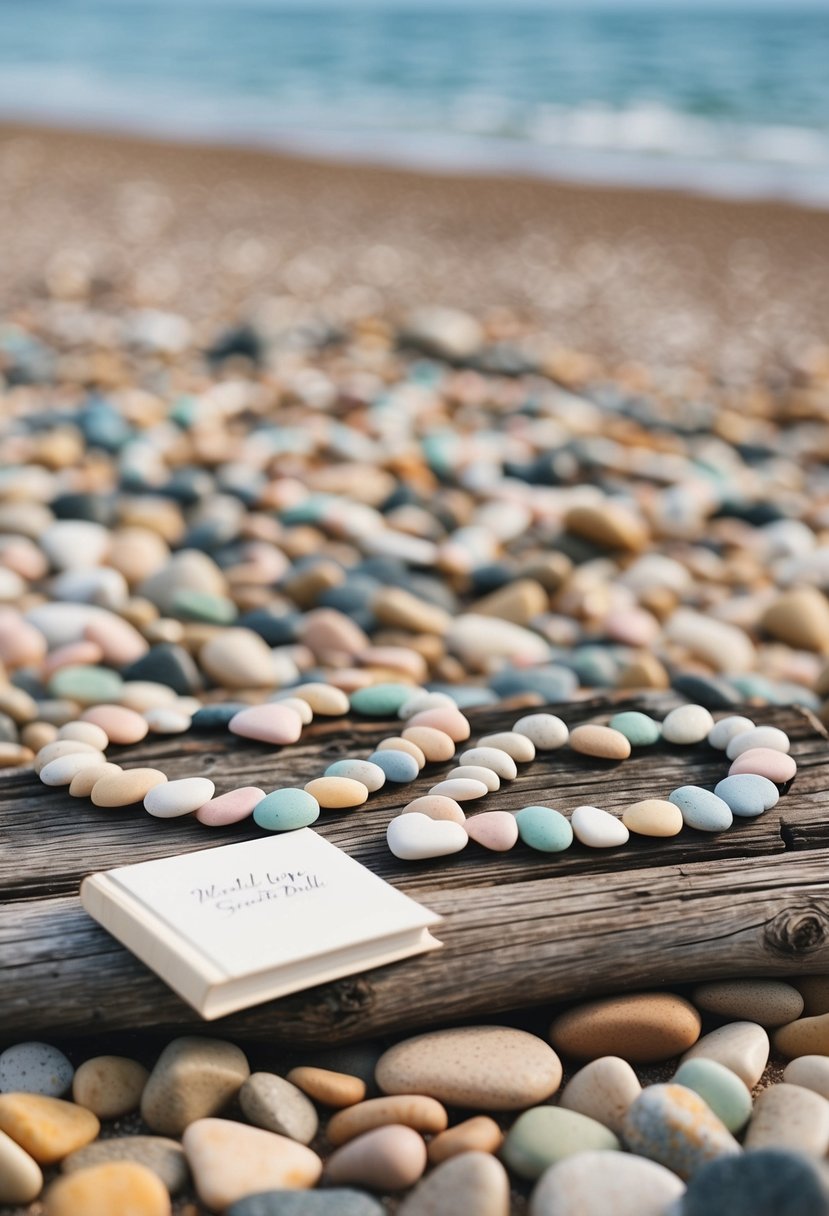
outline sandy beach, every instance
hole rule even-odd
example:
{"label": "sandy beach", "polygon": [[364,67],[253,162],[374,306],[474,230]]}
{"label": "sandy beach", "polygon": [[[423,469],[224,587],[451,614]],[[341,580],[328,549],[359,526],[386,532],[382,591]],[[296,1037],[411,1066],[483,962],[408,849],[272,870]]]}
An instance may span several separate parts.
{"label": "sandy beach", "polygon": [[692,365],[737,379],[808,360],[822,338],[829,265],[829,213],[756,202],[729,202],[664,192],[567,186],[532,180],[444,176],[301,160],[259,151],[155,142],[144,139],[6,126],[0,129],[0,221],[9,236],[0,290],[4,307],[27,308],[47,291],[59,297],[90,293],[104,307],[140,306],[181,311],[197,323],[244,318],[259,309],[271,316],[323,316],[335,324],[384,314],[396,319],[415,304],[446,304],[470,310],[486,320],[492,334],[523,339],[544,352],[580,351],[610,371],[631,360],[653,366]]}

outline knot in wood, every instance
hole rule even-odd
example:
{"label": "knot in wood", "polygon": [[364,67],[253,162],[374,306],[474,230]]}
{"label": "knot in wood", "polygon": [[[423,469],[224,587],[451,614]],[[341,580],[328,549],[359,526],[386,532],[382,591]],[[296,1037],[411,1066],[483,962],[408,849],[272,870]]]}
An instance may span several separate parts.
{"label": "knot in wood", "polygon": [[373,999],[373,991],[371,986],[364,978],[340,981],[332,987],[331,998],[334,1013],[340,1018],[347,1019],[355,1015],[362,1015],[369,1009]]}
{"label": "knot in wood", "polygon": [[819,901],[815,901],[807,905],[785,909],[772,918],[766,926],[764,935],[769,948],[775,952],[788,957],[810,955],[826,946],[829,941],[829,904]]}

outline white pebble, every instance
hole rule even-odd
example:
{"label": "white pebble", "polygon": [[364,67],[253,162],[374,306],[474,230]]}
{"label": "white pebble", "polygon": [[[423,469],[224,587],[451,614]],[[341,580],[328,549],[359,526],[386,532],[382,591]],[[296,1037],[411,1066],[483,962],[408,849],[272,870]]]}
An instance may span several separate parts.
{"label": "white pebble", "polygon": [[527,737],[534,745],[538,751],[555,750],[564,746],[569,738],[569,730],[567,726],[561,719],[554,715],[545,713],[526,715],[513,724],[513,732]]}
{"label": "white pebble", "polygon": [[207,778],[185,778],[165,782],[150,789],[144,798],[144,807],[152,816],[160,818],[173,818],[192,813],[209,801],[215,793],[215,784]]}
{"label": "white pebble", "polygon": [[746,731],[753,729],[755,724],[751,719],[737,715],[731,715],[716,722],[709,732],[708,737],[708,743],[718,750],[725,750],[733,738]]}
{"label": "white pebble", "polygon": [[588,805],[576,807],[571,816],[571,825],[575,836],[583,844],[592,848],[613,848],[625,844],[629,838],[629,831],[622,821],[603,809]]}
{"label": "white pebble", "polygon": [[492,770],[503,780],[514,780],[517,776],[517,767],[513,758],[506,752],[499,748],[489,747],[474,747],[460,754],[460,762],[466,766],[480,766]]}
{"label": "white pebble", "polygon": [[100,751],[105,751],[109,744],[109,740],[105,731],[99,726],[93,723],[84,721],[75,721],[64,724],[58,731],[57,740],[68,740],[85,743]]}
{"label": "white pebble", "polygon": [[496,748],[506,752],[518,763],[528,763],[535,758],[535,746],[527,736],[511,731],[506,731],[483,736],[478,741],[478,746]]}
{"label": "white pebble", "polygon": [[730,740],[726,749],[726,754],[729,759],[733,760],[746,751],[756,748],[766,748],[788,754],[790,750],[790,741],[788,735],[783,731],[773,726],[760,726],[742,732]]}
{"label": "white pebble", "polygon": [[457,708],[456,703],[448,694],[437,692],[428,692],[424,690],[419,690],[409,699],[402,704],[398,710],[398,717],[402,719],[407,720],[421,711],[438,708]]}
{"label": "white pebble", "polygon": [[42,783],[48,786],[58,786],[69,785],[75,775],[82,769],[91,765],[98,766],[106,762],[106,756],[101,751],[90,751],[65,755],[54,759],[47,763],[40,771],[39,776]]}
{"label": "white pebble", "polygon": [[312,722],[314,715],[311,705],[305,700],[299,697],[278,695],[269,699],[277,702],[284,706],[287,706],[295,710],[300,717],[303,725],[307,725]]}
{"label": "white pebble", "polygon": [[490,768],[477,765],[468,765],[464,764],[450,770],[446,779],[469,779],[483,782],[491,793],[500,789],[500,779],[497,773]]}
{"label": "white pebble", "polygon": [[192,724],[192,719],[189,714],[183,713],[176,708],[158,707],[146,711],[143,715],[151,731],[158,734],[175,734],[187,732]]}
{"label": "white pebble", "polygon": [[485,796],[489,792],[487,787],[483,782],[470,779],[459,779],[455,778],[438,783],[429,789],[428,793],[447,797],[459,802],[477,799]]}
{"label": "white pebble", "polygon": [[662,724],[663,738],[669,743],[688,745],[699,743],[707,738],[714,724],[711,714],[703,706],[690,704],[678,707],[669,713]]}
{"label": "white pebble", "polygon": [[418,812],[411,812],[394,817],[388,825],[387,834],[388,847],[395,856],[403,860],[418,860],[449,855],[460,851],[467,846],[469,838],[464,826],[452,820],[436,820]]}

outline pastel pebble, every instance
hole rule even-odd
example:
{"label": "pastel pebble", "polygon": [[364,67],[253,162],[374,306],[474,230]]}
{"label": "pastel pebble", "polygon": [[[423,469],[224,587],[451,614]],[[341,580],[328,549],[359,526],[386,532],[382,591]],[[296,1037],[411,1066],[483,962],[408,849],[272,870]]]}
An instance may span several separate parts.
{"label": "pastel pebble", "polygon": [[97,765],[83,768],[75,774],[69,784],[68,791],[72,797],[89,797],[97,781],[104,776],[114,775],[123,772],[122,766],[107,762]]}
{"label": "pastel pebble", "polygon": [[483,782],[472,779],[454,778],[437,783],[429,789],[429,794],[447,797],[459,802],[474,800],[485,796],[489,792],[487,786]]}
{"label": "pastel pebble", "polygon": [[756,774],[745,773],[724,778],[715,786],[714,793],[729,806],[733,814],[739,817],[756,817],[773,807],[778,801],[780,796],[777,786],[767,778]]}
{"label": "pastel pebble", "polygon": [[459,758],[463,766],[483,767],[492,770],[501,780],[514,780],[517,776],[517,768],[515,759],[501,748],[476,746],[461,753]]}
{"label": "pastel pebble", "polygon": [[8,1048],[0,1054],[0,1093],[20,1092],[38,1094],[53,1097],[60,1097],[68,1091],[72,1083],[74,1069],[64,1053],[50,1044],[33,1041],[18,1043]]}
{"label": "pastel pebble", "polygon": [[384,1193],[390,1191],[394,1192],[413,1186],[423,1174],[427,1161],[426,1145],[422,1137],[410,1127],[390,1125],[371,1130],[335,1150],[326,1163],[326,1180],[333,1184],[351,1183]]}
{"label": "pastel pebble", "polygon": [[29,1204],[39,1196],[43,1187],[43,1175],[38,1165],[31,1156],[4,1132],[0,1131],[0,1204],[16,1206]]}
{"label": "pastel pebble", "polygon": [[196,1036],[184,1036],[168,1042],[156,1061],[141,1097],[141,1116],[151,1131],[164,1135],[179,1137],[188,1126],[219,1111],[234,1097],[250,1074],[247,1058],[240,1048],[225,1040]]}
{"label": "pastel pebble", "polygon": [[313,721],[314,713],[312,708],[308,701],[299,697],[293,696],[289,696],[283,693],[274,695],[271,700],[276,702],[287,708],[294,710],[300,718],[303,725],[308,725]]}
{"label": "pastel pebble", "polygon": [[788,735],[778,728],[770,726],[760,726],[745,731],[738,734],[730,740],[726,748],[726,757],[732,761],[745,752],[755,748],[760,748],[773,750],[788,754],[791,746]]}
{"label": "pastel pebble", "polygon": [[650,1063],[668,1059],[691,1047],[700,1036],[701,1016],[688,1001],[676,994],[657,992],[646,992],[613,997],[601,998],[578,1006],[559,1015],[552,1023],[549,1034],[551,1042],[558,1050],[577,1059],[593,1060],[603,1056],[614,1055],[633,1063]]}
{"label": "pastel pebble", "polygon": [[333,685],[317,682],[313,682],[295,686],[290,689],[291,698],[303,700],[308,704],[315,715],[324,716],[338,716],[348,713],[350,705],[348,696],[340,689]]}
{"label": "pastel pebble", "polygon": [[729,769],[729,776],[741,774],[755,774],[763,776],[778,785],[785,784],[792,780],[796,774],[797,764],[791,756],[775,750],[766,748],[757,748],[741,753],[732,763]]}
{"label": "pastel pebble", "polygon": [[108,774],[100,777],[91,790],[90,796],[94,805],[108,808],[128,806],[141,802],[151,789],[167,781],[166,775],[159,770],[148,768],[124,769],[116,774]]}
{"label": "pastel pebble", "polygon": [[623,1136],[628,1149],[638,1155],[656,1161],[686,1180],[706,1163],[722,1156],[740,1153],[740,1146],[722,1122],[699,1095],[684,1086],[673,1084],[649,1085],[631,1106],[623,1122]]}
{"label": "pastel pebble", "polygon": [[174,818],[192,813],[212,798],[215,791],[215,784],[209,779],[196,777],[179,779],[158,784],[150,789],[144,797],[144,808],[153,816],[159,818]]}
{"label": "pastel pebble", "polygon": [[52,1164],[94,1140],[100,1131],[100,1123],[92,1113],[64,1099],[30,1093],[16,1092],[0,1094],[0,1130],[10,1137],[40,1165]]}
{"label": "pastel pebble", "polygon": [[437,1165],[460,1154],[471,1152],[496,1153],[503,1142],[504,1134],[498,1124],[490,1116],[473,1116],[432,1137],[428,1146],[428,1156],[430,1164]]}
{"label": "pastel pebble", "polygon": [[686,1060],[678,1069],[673,1079],[675,1083],[692,1090],[701,1097],[729,1131],[736,1134],[746,1125],[752,1115],[752,1096],[746,1085],[736,1074],[716,1061],[702,1058]]}
{"label": "pastel pebble", "polygon": [[774,1037],[775,1047],[783,1055],[788,1058],[811,1054],[822,1054],[829,1055],[829,1013],[800,1018],[776,1030]]}
{"label": "pastel pebble", "polygon": [[[755,1023],[746,1021],[735,1021],[715,1029],[700,1038],[685,1054],[682,1062],[691,1059],[702,1058],[714,1060],[736,1073],[751,1090],[759,1081],[768,1061],[770,1050],[769,1038],[765,1030]],[[786,1026],[778,1035],[790,1029]]]}
{"label": "pastel pebble", "polygon": [[350,778],[340,777],[320,777],[305,784],[304,791],[313,797],[322,809],[346,809],[361,805],[368,799],[368,789],[363,783]]}
{"label": "pastel pebble", "polygon": [[512,731],[505,731],[482,736],[478,739],[478,748],[486,748],[499,750],[506,753],[517,763],[530,763],[535,757],[536,751],[535,746],[528,736]]}
{"label": "pastel pebble", "polygon": [[438,820],[418,812],[409,812],[392,819],[387,827],[387,843],[391,852],[401,860],[413,861],[451,855],[465,848],[469,840],[464,826],[452,820],[444,819]]}
{"label": "pastel pebble", "polygon": [[162,1137],[146,1135],[128,1135],[98,1140],[73,1153],[62,1161],[61,1168],[64,1173],[72,1173],[93,1166],[115,1161],[131,1161],[144,1166],[156,1173],[171,1194],[182,1191],[189,1184],[190,1176],[183,1150],[177,1141]]}
{"label": "pastel pebble", "polygon": [[100,1119],[118,1118],[138,1109],[143,1091],[149,1076],[147,1069],[140,1063],[129,1058],[109,1055],[90,1058],[80,1065],[73,1079],[72,1095],[75,1103],[91,1111]]}
{"label": "pastel pebble", "polygon": [[261,797],[252,809],[254,821],[259,827],[269,831],[290,831],[309,826],[320,817],[320,804],[316,798],[305,789],[295,788],[282,788]]}
{"label": "pastel pebble", "polygon": [[792,985],[781,980],[767,979],[734,979],[714,981],[697,985],[692,991],[692,1001],[699,1009],[733,1019],[755,1022],[764,1027],[782,1026],[800,1017],[804,1007],[804,1001],[800,992]]}
{"label": "pastel pebble", "polygon": [[247,818],[253,813],[254,809],[266,796],[264,791],[257,787],[240,787],[209,799],[196,810],[195,817],[197,821],[206,826],[219,827],[239,822]]}
{"label": "pastel pebble", "polygon": [[298,741],[302,732],[302,720],[296,711],[279,703],[267,703],[260,705],[252,706],[240,711],[232,717],[228,725],[230,732],[239,736],[276,745],[292,744]]}
{"label": "pastel pebble", "polygon": [[514,723],[512,730],[516,733],[526,736],[534,745],[537,751],[557,750],[566,744],[569,737],[569,729],[565,723],[555,715],[544,713],[538,713],[524,716]]}
{"label": "pastel pebble", "polygon": [[144,716],[150,731],[156,734],[169,735],[186,733],[190,728],[192,723],[191,715],[176,708],[163,706],[150,709],[145,712]]}
{"label": "pastel pebble", "polygon": [[730,715],[716,722],[709,732],[707,738],[708,743],[716,749],[724,751],[728,745],[737,735],[753,729],[755,724],[751,719],[738,715]]}
{"label": "pastel pebble", "polygon": [[37,753],[32,764],[35,773],[39,775],[43,768],[56,759],[71,755],[84,754],[96,756],[101,763],[101,752],[89,744],[73,740],[56,740],[41,748]]}
{"label": "pastel pebble", "polygon": [[573,830],[568,820],[558,811],[550,807],[533,805],[521,809],[515,813],[519,836],[523,843],[534,850],[549,853],[559,852],[567,849],[573,842]]}
{"label": "pastel pebble", "polygon": [[676,1174],[655,1162],[631,1154],[603,1151],[588,1151],[564,1159],[546,1171],[534,1188],[529,1207],[529,1216],[649,1216],[665,1216],[681,1198],[685,1188]]}
{"label": "pastel pebble", "polygon": [[41,782],[48,786],[68,786],[76,775],[85,768],[99,767],[107,762],[103,752],[84,752],[66,755],[52,760],[41,769],[39,775]]}
{"label": "pastel pebble", "polygon": [[409,727],[425,726],[435,728],[449,735],[454,742],[459,743],[469,738],[471,730],[468,720],[457,708],[442,707],[424,710],[418,712],[408,719]]}
{"label": "pastel pebble", "polygon": [[506,852],[517,843],[519,832],[518,823],[515,816],[505,811],[492,811],[478,814],[466,820],[465,826],[469,838],[483,847],[496,852]]}
{"label": "pastel pebble", "polygon": [[326,1128],[326,1137],[333,1147],[337,1147],[376,1127],[394,1124],[410,1127],[424,1134],[436,1134],[445,1130],[449,1124],[446,1110],[436,1099],[423,1095],[388,1095],[351,1105],[332,1116]]}
{"label": "pastel pebble", "polygon": [[71,699],[82,705],[92,705],[117,698],[124,682],[118,673],[107,668],[90,665],[79,665],[60,668],[48,681],[48,690],[51,697]]}
{"label": "pastel pebble", "polygon": [[630,755],[631,745],[625,734],[606,726],[587,724],[575,728],[570,734],[570,748],[577,753],[597,758],[616,761],[626,759]]}
{"label": "pastel pebble", "polygon": [[401,706],[412,698],[413,689],[412,685],[393,683],[381,683],[357,690],[351,694],[350,707],[354,712],[365,716],[386,718],[397,716]]}
{"label": "pastel pebble", "polygon": [[203,1204],[212,1211],[223,1211],[240,1200],[263,1191],[280,1188],[303,1189],[313,1187],[321,1175],[322,1161],[311,1149],[288,1138],[270,1131],[225,1119],[203,1118],[190,1124],[184,1132],[182,1142],[193,1177],[196,1191]]}
{"label": "pastel pebble", "polygon": [[401,814],[419,813],[436,820],[449,820],[462,824],[466,821],[466,814],[456,800],[441,795],[427,794],[413,800],[402,810]]}
{"label": "pastel pebble", "polygon": [[829,1148],[829,1102],[814,1091],[788,1082],[781,1082],[769,1087],[758,1095],[744,1141],[745,1149],[753,1151],[768,1148],[782,1148],[824,1159]]}
{"label": "pastel pebble", "polygon": [[402,733],[402,738],[410,741],[419,747],[428,763],[445,762],[452,759],[455,753],[455,744],[453,739],[445,732],[429,726],[408,726]]}
{"label": "pastel pebble", "polygon": [[306,1095],[289,1080],[269,1072],[258,1072],[252,1074],[243,1084],[238,1095],[239,1104],[246,1119],[256,1126],[289,1138],[303,1144],[309,1144],[317,1134],[319,1122],[315,1107]]}
{"label": "pastel pebble", "polygon": [[629,1063],[617,1056],[608,1055],[600,1057],[586,1064],[576,1072],[567,1084],[559,1099],[559,1105],[563,1108],[576,1111],[597,1121],[620,1136],[624,1116],[632,1103],[641,1092],[641,1087],[638,1077]]}
{"label": "pastel pebble", "polygon": [[58,729],[57,739],[81,741],[100,751],[105,751],[110,741],[106,732],[98,725],[89,721],[78,720],[65,724]]}
{"label": "pastel pebble", "polygon": [[723,831],[730,827],[733,821],[732,811],[725,801],[712,792],[697,786],[683,786],[673,791],[667,800],[680,808],[684,824],[701,831],[714,832]]}
{"label": "pastel pebble", "polygon": [[156,1173],[137,1162],[115,1161],[85,1168],[61,1177],[50,1186],[44,1198],[44,1216],[101,1216],[111,1216],[115,1213],[128,1213],[132,1216],[170,1216],[171,1206],[169,1194],[166,1187]]}
{"label": "pastel pebble", "polygon": [[410,739],[399,736],[392,736],[381,740],[377,747],[377,751],[393,750],[397,751],[401,751],[413,757],[417,762],[419,770],[426,766],[426,758],[422,750]]}
{"label": "pastel pebble", "polygon": [[419,774],[420,770],[417,760],[406,752],[392,749],[376,750],[368,757],[368,761],[382,770],[388,781],[399,783],[407,783],[416,779]]}
{"label": "pastel pebble", "polygon": [[636,711],[625,711],[614,716],[608,724],[610,728],[618,731],[624,735],[633,747],[650,746],[659,741],[662,733],[661,725],[646,714]]}
{"label": "pastel pebble", "polygon": [[300,1066],[290,1070],[286,1078],[315,1101],[323,1105],[338,1108],[348,1107],[363,1101],[366,1095],[366,1084],[361,1078],[332,1070],[309,1066]]}
{"label": "pastel pebble", "polygon": [[474,1212],[476,1216],[510,1216],[510,1181],[504,1166],[487,1151],[468,1151],[447,1160],[432,1171],[406,1198],[398,1210],[399,1216],[434,1216],[438,1213]]}
{"label": "pastel pebble", "polygon": [[112,744],[134,744],[145,738],[148,732],[148,724],[141,714],[125,706],[99,704],[85,711],[82,716],[82,720],[99,726],[106,734]]}
{"label": "pastel pebble", "polygon": [[479,781],[486,785],[489,792],[496,792],[500,787],[500,777],[492,770],[482,766],[465,764],[451,769],[447,774],[446,779],[467,779]]}
{"label": "pastel pebble", "polygon": [[405,720],[411,719],[416,713],[435,708],[456,708],[456,704],[451,697],[445,693],[437,692],[417,691],[398,708],[398,717]]}
{"label": "pastel pebble", "polygon": [[571,824],[575,837],[584,845],[594,848],[614,848],[625,844],[629,838],[629,830],[620,819],[604,810],[593,806],[586,805],[575,808],[571,815]]}
{"label": "pastel pebble", "polygon": [[551,1166],[567,1157],[585,1151],[616,1151],[622,1148],[615,1134],[596,1120],[574,1111],[552,1106],[538,1106],[521,1114],[509,1130],[500,1153],[510,1169],[521,1177],[536,1180]]}
{"label": "pastel pebble", "polygon": [[701,705],[681,705],[669,713],[662,723],[662,736],[668,743],[690,745],[701,742],[707,738],[714,725],[714,721],[709,711]]}
{"label": "pastel pebble", "polygon": [[790,1061],[786,1066],[783,1073],[783,1078],[785,1082],[805,1087],[812,1090],[825,1098],[829,1099],[829,1057],[822,1055],[803,1055]]}
{"label": "pastel pebble", "polygon": [[361,782],[370,793],[381,789],[386,781],[386,774],[381,766],[370,761],[349,758],[333,762],[325,771],[324,777],[345,777]]}
{"label": "pastel pebble", "polygon": [[683,828],[683,818],[681,810],[671,802],[661,799],[646,799],[627,806],[622,816],[622,822],[631,832],[648,837],[665,838],[677,835]]}

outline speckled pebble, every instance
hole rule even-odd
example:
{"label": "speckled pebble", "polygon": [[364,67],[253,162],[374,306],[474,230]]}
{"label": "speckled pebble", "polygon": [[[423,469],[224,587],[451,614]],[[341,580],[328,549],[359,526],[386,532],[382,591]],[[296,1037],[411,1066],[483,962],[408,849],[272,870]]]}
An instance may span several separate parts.
{"label": "speckled pebble", "polygon": [[325,771],[324,776],[329,777],[345,777],[361,782],[370,793],[375,792],[383,787],[386,781],[386,774],[382,767],[374,762],[352,758],[348,758],[333,762]]}
{"label": "speckled pebble", "polygon": [[754,1022],[764,1027],[782,1026],[800,1017],[804,1006],[803,998],[796,988],[782,980],[768,979],[734,979],[713,981],[697,985],[692,991],[691,999],[698,1009],[731,1019]]}
{"label": "speckled pebble", "polygon": [[564,1054],[578,1059],[591,1060],[610,1055],[616,1055],[630,1062],[645,1063],[668,1059],[691,1047],[699,1037],[701,1026],[700,1015],[689,1002],[679,995],[660,992],[644,992],[601,998],[578,1006],[559,1015],[552,1023],[549,1034],[552,1044]]}
{"label": "speckled pebble", "polygon": [[686,1181],[706,1163],[722,1156],[741,1153],[740,1146],[725,1126],[697,1093],[681,1085],[672,1083],[651,1085],[634,1101],[623,1121],[622,1130],[625,1144],[631,1152],[662,1164]]}
{"label": "speckled pebble", "polygon": [[370,754],[368,762],[382,769],[387,781],[404,784],[415,780],[419,774],[420,770],[417,760],[406,752],[392,749],[378,750]]}
{"label": "speckled pebble", "polygon": [[696,744],[706,740],[714,725],[714,721],[709,711],[701,705],[681,705],[669,713],[662,723],[662,735],[666,742],[686,746]]}
{"label": "speckled pebble", "polygon": [[146,1124],[152,1131],[171,1136],[179,1136],[191,1123],[216,1113],[237,1093],[250,1073],[245,1054],[234,1044],[219,1039],[189,1036],[172,1040],[159,1056],[142,1094],[141,1113]]}
{"label": "speckled pebble", "polygon": [[45,1095],[58,1098],[67,1093],[72,1083],[74,1072],[73,1066],[63,1052],[50,1044],[32,1041],[18,1043],[8,1048],[0,1054],[0,1093],[20,1092]]}
{"label": "speckled pebble", "polygon": [[537,751],[557,750],[567,743],[569,736],[569,728],[559,717],[546,713],[538,713],[524,716],[514,723],[512,730],[516,733],[526,736],[533,744]]}
{"label": "speckled pebble", "polygon": [[522,808],[515,813],[519,836],[522,842],[532,849],[547,853],[556,853],[567,849],[573,842],[573,830],[569,821],[559,812],[553,808],[542,806],[531,806]]}
{"label": "speckled pebble", "polygon": [[306,1095],[298,1087],[288,1080],[275,1074],[264,1072],[255,1072],[244,1082],[238,1094],[238,1100],[245,1118],[254,1125],[279,1134],[306,1145],[314,1139],[319,1123],[315,1107]]}
{"label": "speckled pebble", "polygon": [[401,860],[414,861],[451,855],[465,848],[469,840],[464,826],[452,820],[437,820],[418,812],[409,812],[392,819],[387,828],[386,839],[390,851]]}
{"label": "speckled pebble", "polygon": [[322,809],[347,809],[362,805],[368,799],[368,791],[365,785],[353,779],[342,777],[321,777],[308,782],[304,788],[305,792],[313,797]]}
{"label": "speckled pebble", "polygon": [[312,825],[320,816],[320,802],[306,789],[286,787],[272,792],[257,801],[253,809],[253,819],[259,827],[269,831],[291,831]]}
{"label": "speckled pebble", "polygon": [[667,800],[679,808],[685,825],[700,831],[711,832],[719,832],[728,829],[733,821],[732,811],[727,803],[712,792],[701,787],[689,785],[673,790]]}
{"label": "speckled pebble", "polygon": [[73,1100],[79,1105],[89,1109],[100,1119],[115,1119],[138,1109],[149,1074],[142,1064],[129,1058],[109,1055],[90,1058],[80,1065],[75,1074],[72,1087]]}
{"label": "speckled pebble", "polygon": [[736,1134],[747,1124],[752,1112],[752,1098],[749,1089],[736,1074],[716,1061],[699,1057],[686,1060],[679,1068],[673,1078],[674,1083],[690,1088],[701,1097],[729,1131]]}
{"label": "speckled pebble", "polygon": [[773,807],[778,802],[780,795],[777,786],[767,778],[754,774],[745,773],[727,777],[718,782],[714,789],[715,795],[727,803],[733,814],[742,818],[750,818],[757,817]]}
{"label": "speckled pebble", "polygon": [[817,1016],[803,1017],[775,1030],[774,1041],[776,1050],[789,1059],[804,1055],[815,1054],[829,1055],[829,1013]]}
{"label": "speckled pebble", "polygon": [[587,847],[596,848],[613,848],[623,846],[629,840],[629,830],[619,818],[600,808],[584,805],[573,809],[571,816],[571,826],[576,839]]}

